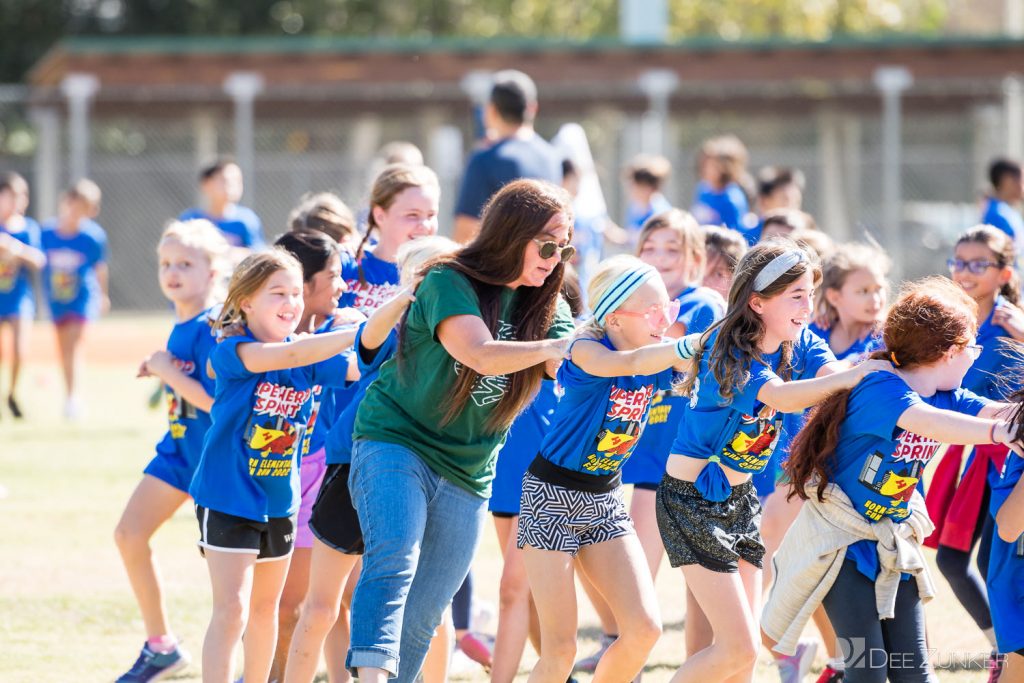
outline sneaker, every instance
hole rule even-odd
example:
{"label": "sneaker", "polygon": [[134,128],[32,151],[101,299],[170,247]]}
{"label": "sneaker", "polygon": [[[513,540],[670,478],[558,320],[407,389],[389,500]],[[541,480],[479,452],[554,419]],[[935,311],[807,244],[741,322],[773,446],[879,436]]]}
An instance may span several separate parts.
{"label": "sneaker", "polygon": [[599,641],[599,646],[596,652],[576,662],[572,672],[580,672],[593,673],[596,669],[599,661],[610,646],[618,637],[602,634]]}
{"label": "sneaker", "polygon": [[458,641],[459,648],[465,655],[485,668],[489,670],[492,665],[492,654],[491,649],[472,632],[468,632]]}
{"label": "sneaker", "polygon": [[179,647],[167,653],[158,653],[149,648],[149,644],[144,644],[139,657],[129,671],[118,678],[116,683],[146,683],[150,681],[156,681],[170,676],[186,667],[190,661],[189,654]]}
{"label": "sneaker", "polygon": [[66,400],[64,408],[64,417],[70,421],[76,421],[81,419],[83,412],[82,405],[76,397],[71,397]]}
{"label": "sneaker", "polygon": [[1002,673],[1005,662],[1005,658],[996,651],[994,649],[990,654],[987,664],[987,668],[989,672],[988,683],[998,683]]}
{"label": "sneaker", "polygon": [[838,683],[844,680],[846,672],[835,669],[830,666],[826,665],[816,682],[817,683]]}
{"label": "sneaker", "polygon": [[14,396],[9,396],[7,401],[7,405],[10,412],[12,416],[16,419],[23,419],[23,413],[19,405]]}
{"label": "sneaker", "polygon": [[818,645],[816,641],[806,640],[799,643],[793,655],[776,658],[775,662],[778,666],[781,683],[801,683],[813,664]]}

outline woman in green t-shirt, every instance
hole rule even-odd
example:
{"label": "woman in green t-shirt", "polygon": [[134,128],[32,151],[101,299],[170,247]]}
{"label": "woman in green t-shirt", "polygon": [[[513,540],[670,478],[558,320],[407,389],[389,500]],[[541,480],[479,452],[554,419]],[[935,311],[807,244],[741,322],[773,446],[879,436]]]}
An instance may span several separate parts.
{"label": "woman in green t-shirt", "polygon": [[390,673],[403,681],[415,681],[435,627],[469,569],[483,524],[497,452],[511,424],[534,396],[545,373],[553,378],[574,328],[569,308],[559,297],[565,263],[571,256],[572,216],[569,195],[550,183],[524,179],[509,184],[495,194],[485,208],[478,237],[454,255],[430,266],[404,319],[397,355],[383,364],[378,378],[368,389],[356,416],[350,486],[365,538],[363,569],[353,598],[351,644],[346,664],[363,682],[385,681]]}

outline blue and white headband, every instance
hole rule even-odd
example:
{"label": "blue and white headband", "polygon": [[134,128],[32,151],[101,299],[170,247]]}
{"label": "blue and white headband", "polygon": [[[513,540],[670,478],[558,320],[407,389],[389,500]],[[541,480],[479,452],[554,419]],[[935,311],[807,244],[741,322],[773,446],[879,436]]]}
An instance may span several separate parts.
{"label": "blue and white headband", "polygon": [[658,276],[657,270],[651,266],[645,265],[631,269],[620,275],[608,288],[596,303],[593,309],[594,318],[600,326],[604,326],[607,316],[619,307],[641,286],[649,280]]}
{"label": "blue and white headband", "polygon": [[753,289],[756,292],[761,292],[772,284],[785,273],[795,266],[808,260],[806,255],[802,250],[792,249],[778,255],[763,268],[755,277]]}

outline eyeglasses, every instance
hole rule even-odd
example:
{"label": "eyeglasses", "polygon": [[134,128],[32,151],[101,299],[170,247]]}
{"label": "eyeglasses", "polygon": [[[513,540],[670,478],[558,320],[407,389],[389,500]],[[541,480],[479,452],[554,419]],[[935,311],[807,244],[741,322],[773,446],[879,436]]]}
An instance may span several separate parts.
{"label": "eyeglasses", "polygon": [[973,260],[967,261],[959,259],[947,259],[947,265],[952,272],[961,272],[966,270],[973,274],[978,275],[982,274],[989,268],[1000,268],[999,264],[995,262],[986,260]]}
{"label": "eyeglasses", "polygon": [[969,354],[972,360],[977,360],[980,356],[983,350],[983,346],[976,344],[967,344],[964,348],[965,352]]}
{"label": "eyeglasses", "polygon": [[534,238],[532,241],[538,245],[539,256],[543,259],[550,259],[558,253],[562,263],[568,262],[572,258],[576,251],[575,247],[571,245],[560,246],[556,241],[546,241]]}
{"label": "eyeglasses", "polygon": [[630,317],[645,318],[652,331],[664,330],[676,321],[680,310],[680,301],[674,300],[666,304],[655,304],[649,307],[647,310],[638,312],[619,309],[614,311],[611,315]]}

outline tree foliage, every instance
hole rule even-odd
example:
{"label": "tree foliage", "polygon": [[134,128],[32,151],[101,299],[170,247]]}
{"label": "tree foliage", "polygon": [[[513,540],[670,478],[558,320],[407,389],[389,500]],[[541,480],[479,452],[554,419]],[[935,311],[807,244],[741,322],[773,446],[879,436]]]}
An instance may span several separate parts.
{"label": "tree foliage", "polygon": [[[581,39],[617,36],[619,0],[315,0],[0,0],[0,81],[20,81],[30,66],[59,38],[77,35],[301,35],[371,37],[465,37],[528,36]],[[945,0],[669,0],[669,40],[711,36],[728,40],[773,37],[822,40],[838,35],[890,32],[934,33],[943,30],[949,3]]]}

